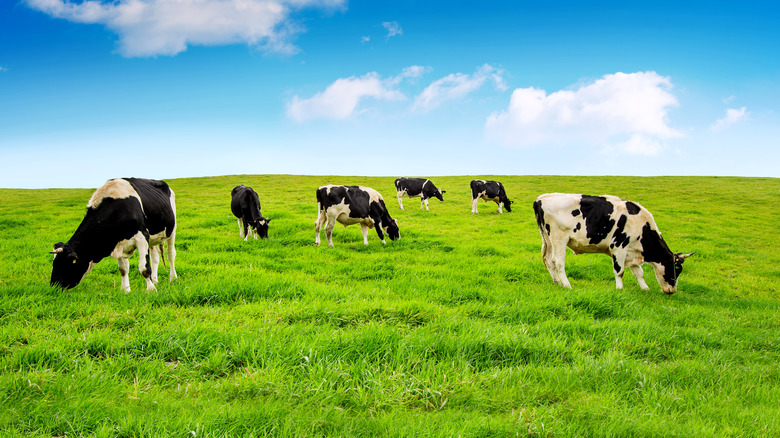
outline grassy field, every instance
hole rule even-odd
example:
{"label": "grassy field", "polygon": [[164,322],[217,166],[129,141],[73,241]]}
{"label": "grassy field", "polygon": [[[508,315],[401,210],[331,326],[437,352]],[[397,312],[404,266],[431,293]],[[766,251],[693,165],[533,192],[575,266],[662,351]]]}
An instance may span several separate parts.
{"label": "grassy field", "polygon": [[[480,215],[470,215],[469,176],[433,178],[446,191],[444,203],[432,199],[430,213],[419,210],[419,199],[407,200],[403,213],[394,198],[393,178],[248,175],[168,180],[178,199],[177,281],[169,284],[163,267],[157,292],[146,292],[135,259],[131,259],[131,293],[120,291],[116,261],[105,258],[77,288],[63,292],[49,287],[53,243],[70,238],[82,218],[92,189],[0,190],[0,436],[195,437],[268,436],[730,436],[780,436],[780,251],[773,246],[780,221],[780,180],[754,178],[497,176],[515,203],[513,213],[495,214],[495,204],[479,202]],[[644,267],[651,291],[641,291],[630,272],[625,275],[625,290],[615,290],[610,259],[598,254],[566,257],[572,291],[554,286],[540,259],[541,241],[530,206],[538,194],[555,191],[615,195],[638,202],[651,211],[671,250],[697,253],[686,262],[676,295],[663,295],[649,266]],[[358,226],[334,228],[334,248],[314,247],[315,188],[327,183],[368,185],[383,193],[391,215],[399,221],[402,239],[383,246],[372,229],[366,248]],[[229,207],[231,188],[240,183],[255,187],[260,196],[264,215],[273,219],[268,240],[242,242]]]}

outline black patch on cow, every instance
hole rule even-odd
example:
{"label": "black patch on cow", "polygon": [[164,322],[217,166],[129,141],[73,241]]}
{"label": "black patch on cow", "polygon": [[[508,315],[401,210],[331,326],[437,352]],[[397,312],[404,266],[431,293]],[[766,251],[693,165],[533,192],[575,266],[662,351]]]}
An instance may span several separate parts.
{"label": "black patch on cow", "polygon": [[613,243],[614,247],[621,247],[625,248],[629,244],[630,238],[624,231],[625,225],[627,221],[627,216],[621,214],[616,225],[612,243]]}
{"label": "black patch on cow", "polygon": [[619,274],[622,270],[623,269],[620,265],[617,260],[617,257],[614,255],[612,255],[613,264],[613,268],[614,272]]}
{"label": "black patch on cow", "polygon": [[173,231],[176,221],[175,215],[171,206],[171,191],[167,183],[163,181],[137,178],[122,178],[130,183],[141,199],[145,216],[146,228],[151,235],[157,234],[165,230],[167,238]]}
{"label": "black patch on cow", "polygon": [[[533,207],[538,226],[541,232],[546,229],[548,236],[550,233],[550,229],[549,225],[545,223],[544,216],[544,211],[542,207],[542,203],[541,200],[537,200],[533,203]],[[473,186],[473,180],[472,183]]]}
{"label": "black patch on cow", "polygon": [[625,205],[629,214],[634,215],[638,214],[641,210],[639,206],[636,204],[630,201],[626,201]]}
{"label": "black patch on cow", "polygon": [[571,215],[575,217],[579,215],[580,215],[580,210],[578,209],[574,209],[576,210],[573,210],[571,214],[573,214]]}
{"label": "black patch on cow", "polygon": [[664,268],[664,279],[670,286],[675,286],[677,277],[676,273],[675,258],[673,254],[659,233],[651,228],[650,223],[646,223],[643,227],[642,231],[642,235],[640,240],[642,245],[642,254],[646,262],[652,262],[661,264]]}
{"label": "black patch on cow", "polygon": [[437,188],[433,182],[428,179],[422,178],[410,178],[402,177],[395,180],[395,184],[397,192],[406,191],[408,196],[421,196],[423,200],[434,198],[434,197],[442,201],[443,201],[442,192]]}
{"label": "black patch on cow", "polygon": [[609,234],[612,230],[615,224],[615,220],[610,218],[615,207],[606,198],[586,195],[582,195],[580,203],[580,209],[585,220],[586,234],[590,244],[597,244],[603,241]]}
{"label": "black patch on cow", "polygon": [[576,232],[580,230],[581,228],[581,222],[578,222],[574,229],[573,228],[573,232]]}
{"label": "black patch on cow", "polygon": [[512,201],[509,200],[506,194],[504,187],[501,182],[491,181],[471,180],[470,185],[472,192],[472,199],[476,199],[480,193],[485,192],[484,197],[493,200],[498,199],[497,204],[503,204],[503,206],[507,212],[511,212],[511,205]]}

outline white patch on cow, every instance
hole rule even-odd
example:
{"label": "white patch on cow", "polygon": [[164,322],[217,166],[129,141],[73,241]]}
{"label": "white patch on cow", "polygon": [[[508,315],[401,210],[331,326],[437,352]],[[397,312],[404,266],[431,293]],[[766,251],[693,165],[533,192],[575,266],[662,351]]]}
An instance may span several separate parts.
{"label": "white patch on cow", "polygon": [[109,180],[94,192],[87,204],[87,208],[97,208],[105,198],[122,199],[132,197],[136,198],[143,209],[140,196],[138,194],[133,188],[129,182],[120,178]]}
{"label": "white patch on cow", "polygon": [[363,186],[359,186],[360,189],[368,193],[370,198],[370,201],[375,202],[383,201],[383,199],[380,193],[372,188]]}

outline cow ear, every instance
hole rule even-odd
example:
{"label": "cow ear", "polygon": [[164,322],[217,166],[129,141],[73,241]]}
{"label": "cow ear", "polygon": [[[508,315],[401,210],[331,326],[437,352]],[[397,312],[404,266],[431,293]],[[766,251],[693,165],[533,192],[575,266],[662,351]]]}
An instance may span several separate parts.
{"label": "cow ear", "polygon": [[269,218],[267,218],[265,219],[267,223],[271,223],[269,222],[273,219]]}
{"label": "cow ear", "polygon": [[442,195],[443,194],[447,192],[445,190],[441,190]]}

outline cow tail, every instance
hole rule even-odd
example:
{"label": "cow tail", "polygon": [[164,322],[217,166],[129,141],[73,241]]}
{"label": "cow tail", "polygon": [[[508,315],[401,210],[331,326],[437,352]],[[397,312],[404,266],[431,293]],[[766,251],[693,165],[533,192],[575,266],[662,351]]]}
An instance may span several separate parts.
{"label": "cow tail", "polygon": [[165,257],[165,253],[162,242],[159,246],[159,249],[163,266],[164,267],[166,267]]}
{"label": "cow tail", "polygon": [[537,200],[533,203],[533,207],[536,219],[540,234],[543,240],[542,251],[543,256],[547,253],[548,248],[552,248],[552,243],[549,235],[547,231],[547,227],[544,220],[544,211],[542,208],[542,204],[541,200]]}

